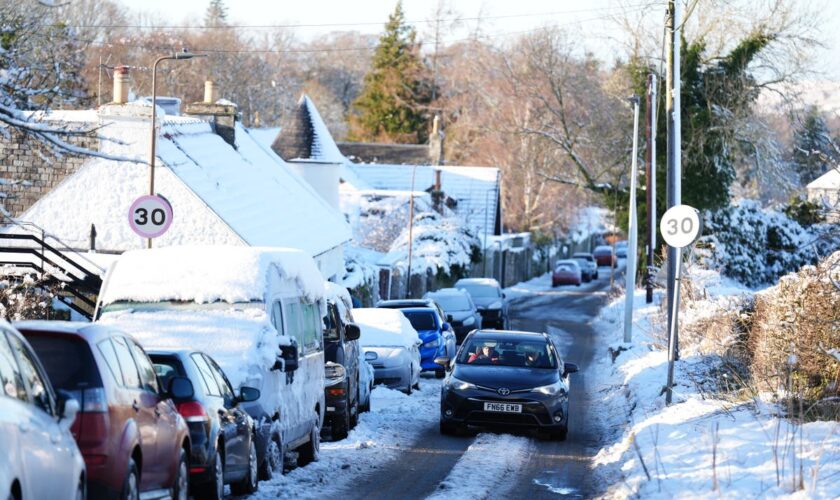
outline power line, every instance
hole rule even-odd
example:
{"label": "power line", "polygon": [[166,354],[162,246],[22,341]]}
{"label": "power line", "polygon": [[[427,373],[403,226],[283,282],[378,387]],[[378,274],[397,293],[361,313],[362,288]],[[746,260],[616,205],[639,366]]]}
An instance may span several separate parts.
{"label": "power line", "polygon": [[[214,30],[263,29],[329,28],[336,27],[379,26],[385,24],[381,21],[371,21],[367,22],[343,23],[300,23],[261,25],[226,25],[222,24],[210,26],[180,25],[126,24],[93,24],[87,25],[81,24],[77,25],[71,24],[44,24],[39,27],[57,28],[102,29],[140,29],[163,30]],[[620,7],[606,7],[535,13],[488,16],[439,18],[409,21],[405,21],[406,24],[429,24],[442,22],[477,21],[534,17],[544,17],[560,15],[607,11],[614,11],[630,9],[638,9],[651,6],[653,2],[647,2]]]}

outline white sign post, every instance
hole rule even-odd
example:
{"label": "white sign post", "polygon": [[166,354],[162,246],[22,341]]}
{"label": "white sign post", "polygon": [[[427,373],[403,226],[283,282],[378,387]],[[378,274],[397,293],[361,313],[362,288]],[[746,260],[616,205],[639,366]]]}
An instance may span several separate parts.
{"label": "white sign post", "polygon": [[676,350],[676,336],[678,320],[680,285],[682,264],[682,248],[691,245],[700,234],[701,222],[697,210],[687,205],[677,205],[667,210],[660,221],[660,231],[667,244],[676,249],[676,271],[673,285],[674,289],[673,300],[669,306],[671,310],[671,321],[669,325],[668,360],[668,367],[666,387],[666,404],[670,404],[672,399],[672,393],[674,365]]}
{"label": "white sign post", "polygon": [[168,229],[172,223],[173,215],[172,207],[164,198],[154,195],[145,195],[136,199],[131,206],[128,215],[129,224],[132,230],[141,237],[150,239],[158,237],[164,234]]}

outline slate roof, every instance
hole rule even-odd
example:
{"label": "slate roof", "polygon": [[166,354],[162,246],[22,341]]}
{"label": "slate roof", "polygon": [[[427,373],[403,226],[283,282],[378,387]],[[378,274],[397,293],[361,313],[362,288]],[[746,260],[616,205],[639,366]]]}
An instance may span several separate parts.
{"label": "slate roof", "polygon": [[400,164],[409,165],[427,165],[431,164],[430,150],[428,145],[395,144],[348,142],[339,142],[337,145],[342,154],[354,163]]}
{"label": "slate roof", "polygon": [[342,163],[346,160],[339,150],[317,109],[308,96],[304,94],[300,99],[297,107],[286,122],[281,127],[271,147],[280,157],[287,161],[304,160],[332,163]]}
{"label": "slate roof", "polygon": [[[456,166],[433,166],[421,165],[416,167],[415,191],[430,191],[434,185],[436,168],[441,170],[441,186],[444,193],[449,197],[457,201],[457,205],[453,210],[468,226],[477,231],[479,236],[499,234],[501,228],[498,220],[500,215],[499,208],[500,169],[493,167]],[[342,178],[359,190],[372,189],[402,191],[411,191],[412,170],[415,166],[409,165],[364,164],[345,163]]]}

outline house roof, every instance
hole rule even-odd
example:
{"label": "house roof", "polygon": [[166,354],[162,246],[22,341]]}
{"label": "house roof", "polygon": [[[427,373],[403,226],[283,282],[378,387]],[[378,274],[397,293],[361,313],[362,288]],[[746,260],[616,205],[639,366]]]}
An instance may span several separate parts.
{"label": "house roof", "polygon": [[829,189],[840,190],[840,168],[833,168],[807,185],[807,189]]}
{"label": "house roof", "polygon": [[369,163],[419,165],[429,165],[431,161],[429,145],[395,144],[351,142],[339,142],[337,145],[342,154],[354,163]]}
{"label": "house roof", "polygon": [[[156,192],[166,197],[173,206],[174,219],[169,231],[158,239],[157,245],[222,244],[300,248],[314,257],[341,245],[351,238],[350,228],[340,213],[328,205],[307,182],[293,172],[276,154],[256,141],[245,128],[236,123],[236,150],[215,133],[207,122],[188,116],[166,116],[163,122],[157,145],[159,164],[156,170]],[[36,223],[70,244],[84,246],[92,223],[96,224],[98,249],[121,251],[142,246],[142,240],[130,230],[126,218],[130,204],[148,189],[148,166],[105,159],[96,159],[88,162],[76,173],[69,176],[22,215],[20,219]],[[118,120],[107,127],[108,135],[128,143],[121,152],[128,156],[142,156],[147,144],[138,139],[138,127],[149,127],[141,122],[122,124]]]}
{"label": "house roof", "polygon": [[[458,202],[453,211],[472,229],[478,231],[480,235],[486,232],[491,235],[495,233],[500,183],[500,170],[494,167],[455,166],[432,166],[422,165],[416,167],[414,191],[429,191],[435,183],[435,170],[441,170],[441,186],[444,194]],[[345,163],[342,179],[351,184],[356,183],[355,188],[362,190],[371,189],[397,191],[410,191],[412,187],[412,170],[415,166],[407,165],[363,164]]]}
{"label": "house roof", "polygon": [[289,120],[278,133],[272,145],[272,149],[282,158],[287,161],[300,160],[308,160],[331,163],[342,163],[346,160],[339,150],[317,109],[308,96],[304,94],[300,99],[296,108],[291,115]]}

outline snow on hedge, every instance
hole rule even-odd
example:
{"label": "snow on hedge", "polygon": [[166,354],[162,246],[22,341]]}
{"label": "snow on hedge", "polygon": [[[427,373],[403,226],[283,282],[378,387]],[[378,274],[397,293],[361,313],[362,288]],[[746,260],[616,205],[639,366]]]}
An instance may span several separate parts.
{"label": "snow on hedge", "polygon": [[111,267],[100,297],[102,304],[106,305],[119,301],[146,302],[176,301],[241,303],[256,300],[265,300],[264,294],[270,265],[276,267],[281,277],[295,281],[307,298],[317,300],[324,296],[324,279],[310,256],[296,249],[222,246],[183,246],[130,251],[123,254]]}
{"label": "snow on hedge", "polygon": [[361,330],[360,344],[364,347],[404,347],[409,349],[417,345],[420,340],[416,331],[402,312],[396,309],[372,308],[358,308],[353,310],[354,320]]}
{"label": "snow on hedge", "polygon": [[[461,224],[457,218],[443,217],[433,211],[415,217],[413,227],[413,239],[411,265],[413,274],[424,275],[428,272],[452,275],[456,268],[468,269],[480,250],[481,242],[474,232]],[[394,265],[404,268],[408,265],[408,228],[406,227],[392,245],[386,259]]]}
{"label": "snow on hedge", "polygon": [[704,214],[704,234],[698,242],[700,260],[707,267],[718,269],[724,274],[738,280],[748,286],[753,287],[776,282],[783,275],[796,271],[806,264],[814,264],[819,256],[840,248],[840,239],[830,237],[830,227],[817,225],[807,229],[783,213],[772,209],[762,209],[755,201],[745,200],[734,206]]}

